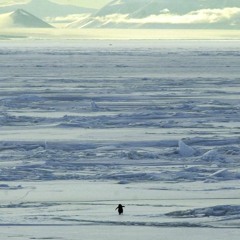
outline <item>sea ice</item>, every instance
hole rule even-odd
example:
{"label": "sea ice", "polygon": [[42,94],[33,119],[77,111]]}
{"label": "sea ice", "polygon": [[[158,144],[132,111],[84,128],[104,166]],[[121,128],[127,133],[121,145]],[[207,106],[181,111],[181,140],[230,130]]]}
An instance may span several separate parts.
{"label": "sea ice", "polygon": [[[239,98],[240,94],[239,67],[240,41],[80,41],[18,41],[2,41],[0,47],[0,122],[1,126],[0,143],[0,222],[1,238],[21,240],[32,239],[112,239],[176,239],[201,239],[235,240],[239,239],[239,197],[240,185],[239,181],[240,125]],[[126,206],[124,213],[121,217],[114,210],[119,203]]]}

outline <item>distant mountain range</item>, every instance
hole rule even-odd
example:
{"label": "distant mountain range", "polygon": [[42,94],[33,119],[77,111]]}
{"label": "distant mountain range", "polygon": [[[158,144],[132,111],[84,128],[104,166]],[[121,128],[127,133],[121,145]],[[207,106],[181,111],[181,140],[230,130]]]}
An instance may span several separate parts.
{"label": "distant mountain range", "polygon": [[23,4],[17,4],[0,8],[0,14],[15,11],[18,9],[23,9],[40,18],[64,16],[72,14],[91,13],[95,12],[97,10],[89,8],[85,8],[69,5],[63,5],[52,2],[48,0],[31,0],[30,2]]}
{"label": "distant mountain range", "polygon": [[[176,29],[180,28],[195,29],[240,29],[240,0],[114,0],[109,3],[97,11],[93,9],[83,8],[73,6],[56,4],[48,0],[32,0],[28,3],[0,8],[0,13],[5,13],[5,17],[13,19],[14,25],[26,26],[31,25],[24,14],[39,17],[50,23],[55,24],[62,23],[61,27],[74,28],[141,28]],[[7,12],[13,12],[21,17],[15,17],[6,15]],[[15,11],[19,8],[24,9],[19,12]],[[4,25],[0,17],[0,26]],[[18,19],[22,20],[18,24]]]}
{"label": "distant mountain range", "polygon": [[71,28],[229,28],[240,29],[240,0],[114,0],[87,18],[76,21],[67,26]]}
{"label": "distant mountain range", "polygon": [[24,10],[20,9],[16,9],[18,10],[9,13],[1,14],[0,17],[0,27],[3,28],[54,28],[51,25],[38,18]]}
{"label": "distant mountain range", "polygon": [[189,12],[194,11],[201,9],[211,9],[231,7],[240,7],[240,0],[113,0],[108,4],[95,13],[94,16],[104,16],[112,14],[131,14],[132,17],[146,17],[150,14],[158,14],[167,9],[170,12],[176,14],[185,14]]}

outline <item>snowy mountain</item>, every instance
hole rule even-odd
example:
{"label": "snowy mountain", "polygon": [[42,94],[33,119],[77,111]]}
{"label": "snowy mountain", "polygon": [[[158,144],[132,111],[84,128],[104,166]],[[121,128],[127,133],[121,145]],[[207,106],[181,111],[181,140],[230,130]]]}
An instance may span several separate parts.
{"label": "snowy mountain", "polygon": [[132,13],[136,11],[145,5],[149,0],[128,0],[115,0],[113,1],[112,1],[108,4],[95,13],[94,16],[104,16],[112,14],[128,14]]}
{"label": "snowy mountain", "polygon": [[40,18],[51,17],[65,16],[66,15],[73,14],[92,13],[96,11],[94,9],[86,8],[79,7],[70,5],[64,5],[55,3],[48,0],[31,0],[31,1],[24,4],[17,4],[10,6],[0,8],[0,13],[5,13],[14,11],[18,9],[23,9],[31,13]]}
{"label": "snowy mountain", "polygon": [[94,14],[87,18],[76,21],[68,25],[68,27],[75,28],[75,27],[80,28],[232,28],[239,29],[240,25],[240,0],[234,0],[170,0],[113,0]]}
{"label": "snowy mountain", "polygon": [[172,13],[185,14],[191,11],[195,11],[201,9],[217,8],[234,7],[240,7],[240,1],[238,0],[180,0],[114,0],[105,6],[96,13],[95,16],[104,16],[117,13],[126,14],[135,14],[138,12],[146,13],[141,17],[144,17],[151,14],[158,13],[162,12],[163,10],[168,9]]}
{"label": "snowy mountain", "polygon": [[54,27],[50,25],[39,18],[38,18],[26,11],[21,9],[19,9],[13,12],[2,14],[0,16],[0,27],[3,28],[52,28]]}

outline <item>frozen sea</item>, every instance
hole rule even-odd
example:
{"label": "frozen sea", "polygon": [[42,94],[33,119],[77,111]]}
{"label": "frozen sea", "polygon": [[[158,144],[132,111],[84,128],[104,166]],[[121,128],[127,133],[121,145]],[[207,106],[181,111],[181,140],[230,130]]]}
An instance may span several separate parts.
{"label": "frozen sea", "polygon": [[[111,40],[13,40],[15,41],[0,41],[0,239],[26,240],[31,239],[77,240],[159,239],[166,240],[214,240],[239,239],[240,231],[240,52],[240,41],[149,40]],[[119,216],[115,209],[119,203],[125,205],[124,214]]]}

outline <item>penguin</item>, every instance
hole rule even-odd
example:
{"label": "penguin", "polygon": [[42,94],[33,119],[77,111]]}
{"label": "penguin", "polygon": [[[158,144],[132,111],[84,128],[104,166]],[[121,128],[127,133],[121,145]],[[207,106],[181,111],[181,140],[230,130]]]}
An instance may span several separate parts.
{"label": "penguin", "polygon": [[123,214],[123,207],[126,207],[124,206],[120,204],[119,204],[117,208],[115,210],[119,209],[118,210],[119,215]]}

